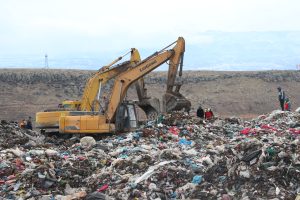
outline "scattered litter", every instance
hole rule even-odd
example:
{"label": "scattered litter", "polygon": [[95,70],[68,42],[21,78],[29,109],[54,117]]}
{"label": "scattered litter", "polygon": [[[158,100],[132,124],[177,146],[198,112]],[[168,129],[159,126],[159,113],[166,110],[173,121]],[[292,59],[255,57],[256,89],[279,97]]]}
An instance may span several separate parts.
{"label": "scattered litter", "polygon": [[176,112],[165,115],[134,132],[119,135],[103,136],[101,140],[97,140],[89,136],[78,139],[78,136],[70,139],[65,139],[55,136],[49,136],[45,137],[37,132],[19,128],[16,124],[2,120],[0,124],[0,196],[4,199],[85,199],[89,200],[104,199],[218,199],[226,200],[243,199],[287,199],[300,200],[300,111],[293,112],[274,111],[267,115],[263,115],[248,121],[244,121],[235,117],[223,119],[218,118],[213,121],[204,123],[197,118],[182,112]]}

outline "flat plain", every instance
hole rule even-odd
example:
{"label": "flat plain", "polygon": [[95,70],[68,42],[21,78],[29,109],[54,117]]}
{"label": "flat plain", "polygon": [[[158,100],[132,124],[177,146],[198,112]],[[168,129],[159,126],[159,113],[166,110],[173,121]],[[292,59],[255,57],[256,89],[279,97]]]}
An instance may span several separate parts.
{"label": "flat plain", "polygon": [[[277,87],[281,86],[291,101],[293,111],[300,106],[300,71],[185,71],[182,77],[183,85],[181,89],[181,93],[192,102],[192,115],[200,104],[205,108],[211,107],[215,114],[221,117],[235,116],[245,118],[251,118],[259,115],[268,113],[279,108],[279,104],[277,94]],[[67,99],[74,100],[80,100],[87,80],[95,71],[81,70],[36,69],[0,69],[0,119],[11,120],[15,121],[32,116],[34,117],[36,112],[44,110],[48,108],[55,108],[62,101]],[[160,99],[166,88],[167,72],[152,72],[145,77],[146,86],[149,96],[156,97]],[[127,98],[137,100],[136,93],[133,86],[128,92]]]}

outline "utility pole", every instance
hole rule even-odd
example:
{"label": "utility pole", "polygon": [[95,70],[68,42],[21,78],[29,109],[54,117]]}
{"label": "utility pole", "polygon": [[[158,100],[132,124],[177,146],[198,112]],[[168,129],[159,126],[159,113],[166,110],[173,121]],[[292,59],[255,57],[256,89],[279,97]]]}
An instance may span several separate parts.
{"label": "utility pole", "polygon": [[49,68],[48,61],[48,56],[49,55],[45,54],[45,68],[48,69]]}

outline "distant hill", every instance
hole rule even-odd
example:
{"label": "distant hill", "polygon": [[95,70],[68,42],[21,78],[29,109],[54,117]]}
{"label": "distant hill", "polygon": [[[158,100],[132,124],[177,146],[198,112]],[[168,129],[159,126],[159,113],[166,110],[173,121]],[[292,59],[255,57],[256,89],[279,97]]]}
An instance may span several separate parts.
{"label": "distant hill", "polygon": [[211,31],[199,34],[199,44],[195,45],[189,44],[187,40],[186,57],[186,66],[190,69],[197,70],[201,69],[218,70],[231,70],[229,71],[237,70],[241,71],[246,70],[275,70],[296,69],[296,65],[300,64],[300,32],[222,32]]}
{"label": "distant hill", "polygon": [[[182,36],[186,39],[186,47],[184,63],[185,69],[194,70],[228,70],[232,71],[280,70],[295,70],[297,65],[300,65],[300,31],[293,31],[278,32],[274,31],[264,32],[230,32],[209,31],[205,32],[201,32],[195,37]],[[107,51],[103,50],[101,44],[97,44],[97,37],[90,41],[94,46],[83,52],[75,46],[64,47],[66,52],[48,52],[48,60],[50,68],[72,68],[88,70],[96,70],[115,59],[126,52],[129,48],[136,47],[140,52],[143,59],[172,42],[175,38],[171,38],[164,43],[160,41],[157,43],[156,48],[147,48],[141,44],[138,46],[123,46],[119,49]],[[5,48],[1,53],[1,46],[0,49],[0,68],[7,67],[21,67],[25,66],[30,68],[39,67],[44,67],[44,55],[39,52],[30,52],[30,50],[25,54],[7,53]],[[167,70],[166,64],[157,70]]]}
{"label": "distant hill", "polygon": [[[225,72],[203,71],[185,71],[183,78],[184,84],[181,91],[192,103],[193,113],[200,103],[204,107],[211,107],[214,112],[222,117],[235,115],[248,118],[262,114],[267,113],[279,108],[279,104],[277,98],[277,86],[281,86],[290,98],[292,103],[292,108],[295,109],[300,106],[300,71],[275,71],[241,72]],[[94,71],[72,70],[44,70],[22,69],[1,69],[0,74],[0,119],[15,120],[25,118],[29,115],[34,116],[36,112],[41,111],[50,107],[56,107],[63,99],[80,99],[87,79]],[[153,72],[146,77],[146,82],[149,96],[161,98],[165,88],[166,72]],[[128,97],[132,99],[137,99],[134,90],[130,89]]]}

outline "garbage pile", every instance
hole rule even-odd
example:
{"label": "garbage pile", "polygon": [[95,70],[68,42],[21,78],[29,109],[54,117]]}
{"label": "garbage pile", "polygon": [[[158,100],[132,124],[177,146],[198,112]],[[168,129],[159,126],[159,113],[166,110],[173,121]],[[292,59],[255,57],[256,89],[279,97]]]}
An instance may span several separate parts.
{"label": "garbage pile", "polygon": [[0,125],[0,149],[6,148],[10,148],[17,145],[35,145],[40,143],[43,142],[43,141],[45,137],[37,132],[31,131],[27,129],[20,129],[17,122],[8,122],[5,120],[1,120]]}
{"label": "garbage pile", "polygon": [[1,146],[0,157],[0,196],[7,199],[145,199],[220,199],[224,200],[243,199],[300,199],[300,113],[292,112],[275,111],[267,115],[263,115],[249,121],[244,121],[236,117],[204,121],[184,113],[178,112],[159,117],[156,121],[149,122],[140,130],[126,134],[107,136],[97,141],[92,137],[88,136],[81,138],[74,137],[67,140],[55,137],[44,137],[42,142],[33,138],[43,138],[37,132],[21,130],[11,124],[0,124],[1,141],[15,141],[15,145]]}

